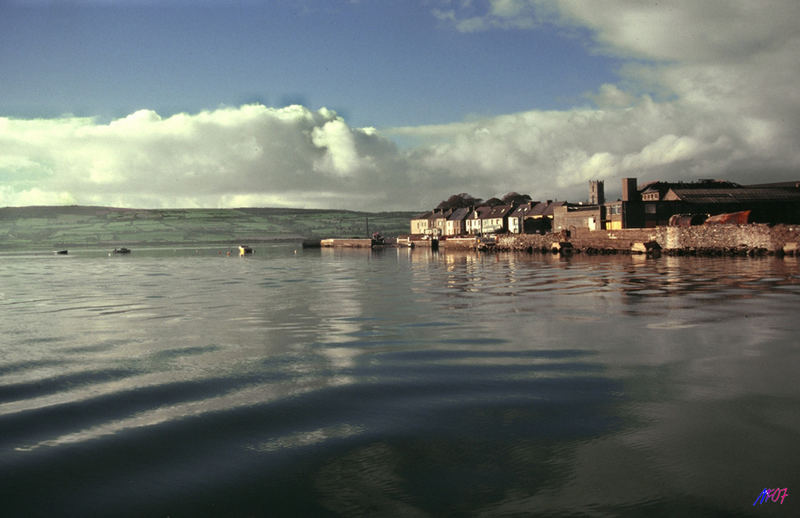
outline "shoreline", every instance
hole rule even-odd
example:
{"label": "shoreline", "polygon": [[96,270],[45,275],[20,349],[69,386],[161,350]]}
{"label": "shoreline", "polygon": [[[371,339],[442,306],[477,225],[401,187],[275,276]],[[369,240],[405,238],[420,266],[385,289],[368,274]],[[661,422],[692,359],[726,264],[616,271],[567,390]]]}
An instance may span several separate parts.
{"label": "shoreline", "polygon": [[[570,254],[583,253],[590,255],[621,254],[667,255],[674,256],[749,256],[784,255],[795,256],[800,255],[800,225],[784,225],[748,224],[744,225],[701,225],[690,227],[663,227],[603,230],[573,229],[569,232],[538,234],[509,234],[497,235],[493,240],[474,237],[457,237],[440,239],[439,248],[485,251]],[[417,246],[430,247],[430,240],[417,240],[410,237],[404,240]]]}
{"label": "shoreline", "polygon": [[744,225],[701,225],[690,227],[659,227],[639,229],[605,230],[578,230],[540,235],[515,235],[498,237],[494,249],[512,251],[602,254],[621,253],[680,256],[688,255],[703,256],[735,256],[798,255],[800,247],[800,225],[782,225],[748,224]]}

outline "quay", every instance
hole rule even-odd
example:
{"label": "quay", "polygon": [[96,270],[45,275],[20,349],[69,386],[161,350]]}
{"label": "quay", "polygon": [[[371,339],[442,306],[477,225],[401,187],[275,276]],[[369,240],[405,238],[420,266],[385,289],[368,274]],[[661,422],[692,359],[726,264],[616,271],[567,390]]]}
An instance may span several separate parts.
{"label": "quay", "polygon": [[609,230],[598,230],[578,229],[567,232],[540,234],[513,234],[498,236],[493,249],[499,251],[512,251],[602,254],[617,253],[634,253],[677,255],[729,256],[800,255],[800,225],[787,225],[748,224],[744,225],[724,225],[680,227],[663,227]]}
{"label": "quay", "polygon": [[349,239],[329,238],[320,240],[320,247],[335,247],[358,248],[372,248],[373,244],[372,239]]}
{"label": "quay", "polygon": [[465,236],[448,236],[433,240],[426,236],[412,235],[398,237],[398,244],[415,247],[431,247],[434,242],[438,244],[438,250],[511,251],[535,253],[557,253],[563,255],[579,253],[591,254],[643,254],[650,255],[751,256],[774,255],[800,256],[800,225],[743,224],[681,227],[661,227],[605,230],[574,229],[567,231],[527,234],[502,233],[487,237]]}

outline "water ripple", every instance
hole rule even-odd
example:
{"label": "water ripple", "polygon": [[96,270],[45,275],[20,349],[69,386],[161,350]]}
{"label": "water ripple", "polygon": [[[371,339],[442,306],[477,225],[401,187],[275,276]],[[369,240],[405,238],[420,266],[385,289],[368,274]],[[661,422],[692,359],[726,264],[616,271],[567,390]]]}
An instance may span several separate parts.
{"label": "water ripple", "polygon": [[[167,515],[350,514],[436,515],[554,510],[554,514],[665,514],[686,495],[694,504],[678,509],[730,515],[759,472],[791,481],[798,393],[791,379],[798,366],[795,307],[800,293],[800,276],[793,262],[618,257],[574,258],[504,254],[487,255],[398,250],[357,253],[306,250],[297,254],[267,249],[248,260],[148,250],[121,260],[96,254],[60,261],[34,256],[25,261],[0,261],[0,337],[0,475],[6,483],[0,494],[9,515],[49,515],[65,509],[75,515]],[[710,503],[681,479],[717,488],[720,472],[735,473],[721,490],[735,504]],[[614,485],[632,483],[642,495],[628,495]]]}

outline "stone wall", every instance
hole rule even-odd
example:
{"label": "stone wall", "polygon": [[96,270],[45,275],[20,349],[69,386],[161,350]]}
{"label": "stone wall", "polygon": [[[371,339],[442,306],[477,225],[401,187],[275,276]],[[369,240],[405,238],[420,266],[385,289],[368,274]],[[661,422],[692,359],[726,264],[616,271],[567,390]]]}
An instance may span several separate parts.
{"label": "stone wall", "polygon": [[500,250],[522,251],[541,250],[550,250],[552,243],[560,241],[559,235],[550,233],[542,235],[536,234],[516,234],[497,237],[496,248]]}
{"label": "stone wall", "polygon": [[795,252],[800,242],[800,225],[775,225],[751,224],[747,225],[702,225],[690,227],[661,227],[641,229],[606,230],[591,231],[584,229],[572,231],[568,237],[565,233],[559,233],[540,235],[520,235],[500,236],[497,241],[497,250],[551,250],[553,243],[569,242],[573,249],[587,251],[614,251],[629,252],[635,243],[655,242],[665,253],[754,253],[772,253]]}
{"label": "stone wall", "polygon": [[666,248],[664,234],[667,227],[657,227],[655,228],[643,228],[612,230],[604,230],[590,231],[587,229],[581,229],[571,232],[569,240],[574,247],[583,248],[625,250],[630,250],[634,243],[641,242],[639,243],[655,241],[663,248]]}

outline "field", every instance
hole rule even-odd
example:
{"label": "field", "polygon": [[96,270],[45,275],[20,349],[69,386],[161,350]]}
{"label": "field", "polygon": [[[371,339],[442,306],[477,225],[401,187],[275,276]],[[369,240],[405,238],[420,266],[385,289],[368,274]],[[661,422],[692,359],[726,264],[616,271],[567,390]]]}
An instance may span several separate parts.
{"label": "field", "polygon": [[219,209],[176,209],[148,210],[101,207],[68,206],[64,207],[16,207],[0,208],[0,250],[85,247],[100,246],[123,246],[171,244],[233,244],[259,242],[274,240],[296,240],[326,237],[365,237],[376,230],[389,237],[408,232],[412,212],[394,212],[370,213],[336,210],[259,208]]}

